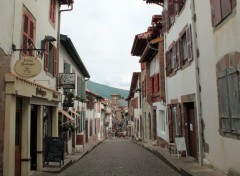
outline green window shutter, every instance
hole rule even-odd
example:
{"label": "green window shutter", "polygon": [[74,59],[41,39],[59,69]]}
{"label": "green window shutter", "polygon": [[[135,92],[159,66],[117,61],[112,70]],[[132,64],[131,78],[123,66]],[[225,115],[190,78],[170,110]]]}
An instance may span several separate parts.
{"label": "green window shutter", "polygon": [[231,129],[233,132],[237,132],[240,133],[240,101],[239,84],[239,75],[235,68],[227,71],[227,75],[228,81],[227,79],[229,101],[229,106],[231,118]]}
{"label": "green window shutter", "polygon": [[220,103],[220,107],[219,109],[220,113],[221,129],[225,130],[226,131],[231,131],[230,118],[229,106],[228,93],[227,78],[226,71],[225,74],[223,76],[219,77],[219,89]]}

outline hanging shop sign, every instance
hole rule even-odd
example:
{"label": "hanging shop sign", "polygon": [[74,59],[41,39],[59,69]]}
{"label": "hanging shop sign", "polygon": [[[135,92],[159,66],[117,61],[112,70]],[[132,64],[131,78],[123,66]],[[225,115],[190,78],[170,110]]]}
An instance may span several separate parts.
{"label": "hanging shop sign", "polygon": [[41,71],[42,69],[42,65],[40,61],[34,57],[26,56],[28,57],[23,57],[16,62],[14,66],[14,67],[16,74],[17,74],[22,77],[29,78],[37,76]]}
{"label": "hanging shop sign", "polygon": [[62,88],[67,89],[75,89],[75,73],[60,73],[59,76],[59,83]]}

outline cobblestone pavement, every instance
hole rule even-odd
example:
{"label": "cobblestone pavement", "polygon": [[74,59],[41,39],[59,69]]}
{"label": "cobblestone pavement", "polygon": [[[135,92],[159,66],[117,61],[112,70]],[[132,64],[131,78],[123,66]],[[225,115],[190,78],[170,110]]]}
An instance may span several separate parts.
{"label": "cobblestone pavement", "polygon": [[178,176],[179,174],[174,170],[150,152],[139,146],[133,143],[129,140],[119,139],[114,140],[106,140],[85,156],[80,160],[62,172],[59,176]]}

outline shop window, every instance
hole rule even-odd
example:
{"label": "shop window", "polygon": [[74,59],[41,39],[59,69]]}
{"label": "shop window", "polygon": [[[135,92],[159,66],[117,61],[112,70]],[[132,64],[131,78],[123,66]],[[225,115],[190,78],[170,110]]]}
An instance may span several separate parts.
{"label": "shop window", "polygon": [[228,68],[222,72],[222,75],[218,77],[219,98],[219,102],[220,106],[219,108],[220,112],[220,127],[222,131],[234,134],[240,134],[240,90],[239,71],[234,68]]}
{"label": "shop window", "polygon": [[54,25],[55,24],[55,20],[56,16],[55,18],[56,11],[55,8],[56,10],[56,1],[54,0],[50,0],[50,4],[49,17],[50,23]]}
{"label": "shop window", "polygon": [[212,23],[213,27],[217,26],[219,24],[230,14],[231,14],[232,10],[236,5],[237,0],[212,0],[210,1],[211,3],[212,21]]}
{"label": "shop window", "polygon": [[58,64],[56,54],[56,49],[52,42],[47,42],[45,46],[45,50],[46,49],[44,53],[44,67],[45,71],[46,71],[51,74],[55,76],[57,76],[58,72]]}
{"label": "shop window", "polygon": [[[36,22],[32,15],[25,9],[23,12],[23,30],[22,37],[22,48],[25,49],[32,49],[34,48],[35,38],[35,34]],[[23,50],[22,54],[26,56],[34,56],[34,51],[27,50]]]}

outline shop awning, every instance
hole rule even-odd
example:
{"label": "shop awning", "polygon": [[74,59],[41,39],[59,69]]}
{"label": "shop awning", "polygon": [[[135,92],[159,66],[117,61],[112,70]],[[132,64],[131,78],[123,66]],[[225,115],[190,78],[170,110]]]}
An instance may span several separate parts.
{"label": "shop awning", "polygon": [[63,110],[59,110],[57,111],[61,113],[70,120],[74,122],[75,122],[75,119],[65,111]]}
{"label": "shop awning", "polygon": [[80,114],[74,111],[70,110],[68,111],[71,112],[71,113],[76,115],[76,116],[80,117]]}

